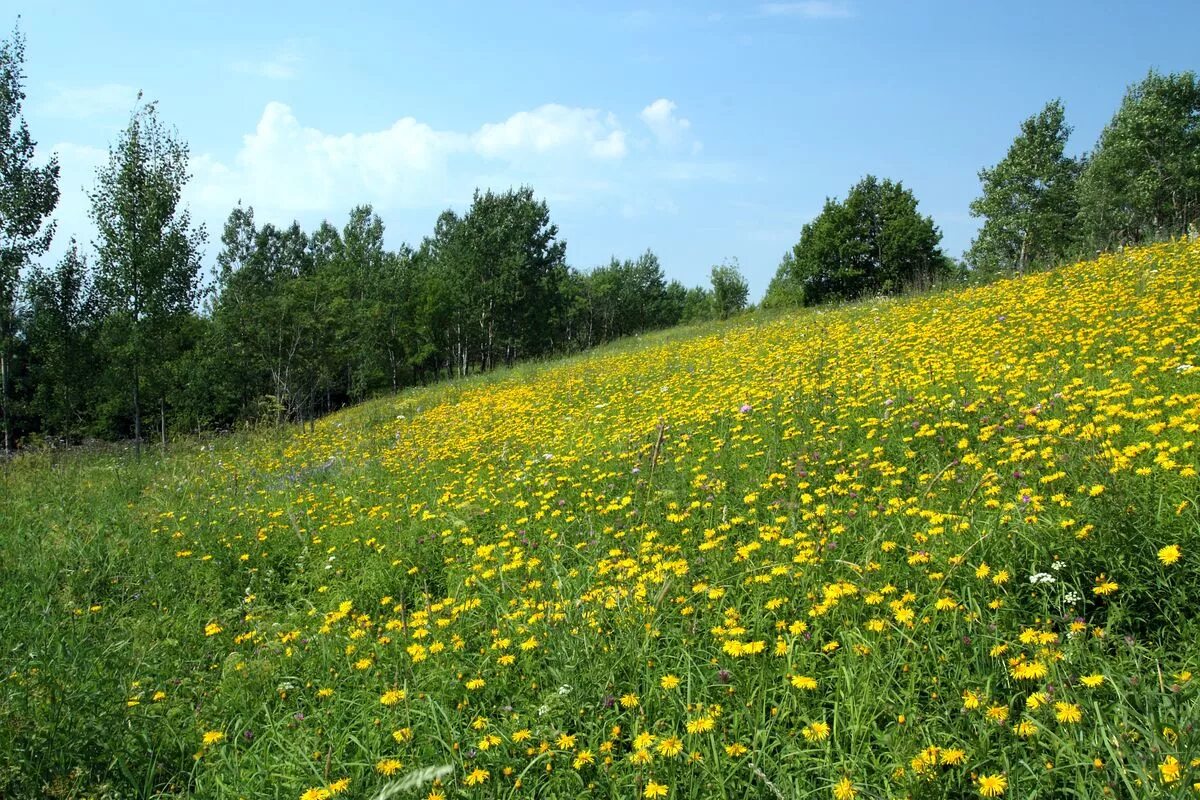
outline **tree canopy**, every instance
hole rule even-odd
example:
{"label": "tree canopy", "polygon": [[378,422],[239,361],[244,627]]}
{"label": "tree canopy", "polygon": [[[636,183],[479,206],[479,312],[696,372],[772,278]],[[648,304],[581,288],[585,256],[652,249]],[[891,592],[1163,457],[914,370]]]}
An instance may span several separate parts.
{"label": "tree canopy", "polygon": [[1168,235],[1179,235],[1200,220],[1200,81],[1194,72],[1163,75],[1152,70],[1144,80],[1128,89],[1118,110],[1104,129],[1079,178],[1080,223],[1093,248],[1102,249]]}
{"label": "tree canopy", "polygon": [[983,223],[966,256],[967,263],[982,272],[1026,271],[1031,263],[1046,264],[1064,258],[1073,247],[1075,218],[1079,208],[1074,189],[1080,165],[1064,153],[1071,132],[1062,103],[1056,99],[1020,124],[1020,132],[1001,161],[978,172],[983,194],[970,205],[971,216],[983,218]]}
{"label": "tree canopy", "polygon": [[820,216],[803,227],[799,241],[777,271],[769,304],[780,305],[790,298],[810,305],[839,300],[852,300],[866,295],[894,293],[906,289],[929,285],[947,270],[947,260],[939,246],[941,234],[930,217],[919,215],[916,197],[900,183],[868,175],[849,190],[845,200],[827,199]]}

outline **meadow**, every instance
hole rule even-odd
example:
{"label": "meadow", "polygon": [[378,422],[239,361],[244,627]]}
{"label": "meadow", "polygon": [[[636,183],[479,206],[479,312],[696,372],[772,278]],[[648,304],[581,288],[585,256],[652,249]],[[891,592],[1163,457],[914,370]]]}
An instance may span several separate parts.
{"label": "meadow", "polygon": [[976,288],[785,315],[756,315],[627,341],[570,359],[419,389],[353,407],[314,424],[183,443],[136,461],[125,451],[24,454],[4,468],[0,518],[0,796],[269,798],[502,797],[746,798],[1200,797],[1200,480],[1200,243],[1171,242]]}

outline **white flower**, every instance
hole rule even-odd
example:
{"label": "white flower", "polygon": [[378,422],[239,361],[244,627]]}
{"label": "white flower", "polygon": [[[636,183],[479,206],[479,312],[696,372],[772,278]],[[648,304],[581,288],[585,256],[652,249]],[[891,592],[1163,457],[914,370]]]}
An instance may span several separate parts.
{"label": "white flower", "polygon": [[571,693],[573,690],[571,686],[563,684],[559,687],[557,691],[560,696],[564,696]]}
{"label": "white flower", "polygon": [[1034,585],[1039,584],[1052,584],[1056,582],[1055,577],[1046,572],[1039,572],[1029,576],[1029,582]]}
{"label": "white flower", "polygon": [[1056,573],[1066,566],[1066,563],[1062,561],[1056,560],[1052,563],[1051,567]]}
{"label": "white flower", "polygon": [[1176,372],[1181,373],[1186,373],[1191,371],[1195,368],[1192,364],[1182,363],[1175,368]]}

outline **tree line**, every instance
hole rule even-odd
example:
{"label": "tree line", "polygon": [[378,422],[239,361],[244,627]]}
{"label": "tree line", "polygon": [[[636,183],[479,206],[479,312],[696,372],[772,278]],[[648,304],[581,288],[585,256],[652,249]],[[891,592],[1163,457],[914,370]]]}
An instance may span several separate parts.
{"label": "tree line", "polygon": [[189,177],[187,144],[159,119],[156,104],[139,101],[88,193],[96,237],[90,250],[74,238],[55,266],[39,264],[56,231],[50,216],[58,203],[58,161],[34,164],[34,143],[22,115],[24,39],[18,31],[0,45],[0,354],[5,449],[30,436],[145,440],[150,429],[194,431],[225,427],[247,420],[303,421],[385,391],[489,370],[525,359],[579,351],[628,335],[735,313],[747,305],[748,288],[735,263],[713,267],[710,287],[688,287],[667,278],[653,251],[584,271],[567,264],[566,247],[544,201],[528,186],[501,192],[477,190],[466,213],[444,211],[419,246],[385,247],[383,222],[368,204],[353,208],[342,228],[325,221],[314,230],[257,221],[252,206],[235,206],[223,227],[213,280],[205,282],[200,262],[209,234],[193,222],[180,199]]}
{"label": "tree line", "polygon": [[[302,422],[373,395],[556,354],[577,352],[624,336],[736,313],[748,306],[748,288],[735,260],[712,267],[707,288],[668,281],[653,251],[584,271],[572,267],[547,205],[529,188],[476,191],[466,212],[444,211],[419,245],[387,249],[382,220],[369,205],[354,207],[341,228],[326,220],[314,229],[258,221],[252,206],[237,204],[223,225],[214,275],[205,280],[201,263],[209,232],[194,223],[180,200],[189,177],[187,144],[140,98],[89,193],[95,237],[90,246],[73,238],[56,265],[40,263],[57,231],[51,217],[59,199],[57,159],[35,164],[35,144],[22,115],[24,39],[18,31],[0,43],[0,409],[5,449],[37,437],[145,440],[148,429],[190,431],[228,427],[245,421]],[[903,183],[867,175],[841,199],[829,198],[781,262],[762,303],[769,307],[812,305],[929,288],[939,284],[1027,271],[1108,249],[1187,232],[1200,222],[1200,85],[1194,73],[1150,74],[1131,88],[1092,150],[1076,159],[1065,155],[1070,130],[1058,99],[1024,122],[1003,160],[980,171],[981,195],[969,207],[982,226],[961,262],[941,250],[941,232]]]}
{"label": "tree line", "polygon": [[868,176],[849,190],[845,200],[828,199],[819,217],[803,227],[799,242],[783,258],[762,302],[768,306],[810,305],[927,288],[938,283],[1016,274],[1090,256],[1102,251],[1183,234],[1200,235],[1200,82],[1194,72],[1163,75],[1152,70],[1145,79],[1131,87],[1092,150],[1078,157],[1067,156],[1066,147],[1071,132],[1061,100],[1052,101],[1024,122],[1003,160],[978,172],[982,192],[969,208],[982,225],[960,264],[940,250],[941,233],[930,218],[918,214],[916,197],[899,183]]}

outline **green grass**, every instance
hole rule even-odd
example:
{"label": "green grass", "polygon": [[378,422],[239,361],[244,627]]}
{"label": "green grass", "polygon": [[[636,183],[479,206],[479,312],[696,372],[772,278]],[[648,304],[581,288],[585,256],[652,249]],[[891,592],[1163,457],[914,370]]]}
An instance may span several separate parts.
{"label": "green grass", "polygon": [[[1199,779],[1199,623],[1191,608],[1200,592],[1200,485],[1196,482],[1200,365],[1200,247],[1170,243],[986,287],[819,311],[758,315],[642,337],[561,361],[533,364],[379,399],[319,421],[314,430],[264,430],[148,451],[139,463],[125,449],[28,453],[3,466],[0,506],[0,797],[562,797],[579,795],[699,797],[976,797],[1001,775],[1007,797],[1184,796]],[[442,766],[446,773],[408,789],[404,777]],[[1022,719],[1037,725],[1035,736],[1017,735]]]}

